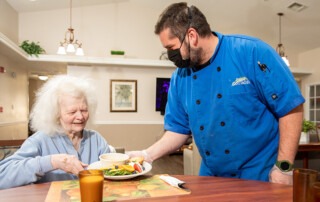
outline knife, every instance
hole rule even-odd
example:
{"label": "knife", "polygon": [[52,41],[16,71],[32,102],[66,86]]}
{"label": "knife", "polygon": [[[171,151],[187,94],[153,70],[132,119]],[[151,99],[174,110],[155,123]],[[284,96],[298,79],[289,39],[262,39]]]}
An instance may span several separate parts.
{"label": "knife", "polygon": [[182,189],[186,191],[191,192],[188,188],[184,187],[185,182],[171,176],[162,175],[158,177],[170,185],[175,187],[178,188]]}

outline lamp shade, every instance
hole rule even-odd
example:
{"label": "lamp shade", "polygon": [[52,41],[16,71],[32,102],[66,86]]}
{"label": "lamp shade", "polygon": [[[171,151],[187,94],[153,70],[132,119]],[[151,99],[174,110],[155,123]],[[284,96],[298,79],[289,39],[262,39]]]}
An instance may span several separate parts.
{"label": "lamp shade", "polygon": [[75,52],[75,48],[73,44],[68,44],[67,47],[66,52],[72,53]]}
{"label": "lamp shade", "polygon": [[77,48],[77,49],[75,54],[79,56],[83,56],[84,54],[84,52],[82,48],[81,47]]}
{"label": "lamp shade", "polygon": [[65,48],[63,46],[59,46],[57,53],[58,54],[65,55],[66,53]]}
{"label": "lamp shade", "polygon": [[40,75],[38,77],[39,79],[44,81],[48,79],[48,76]]}
{"label": "lamp shade", "polygon": [[290,67],[289,59],[288,61],[287,57],[283,56],[282,58],[288,67],[289,65]]}

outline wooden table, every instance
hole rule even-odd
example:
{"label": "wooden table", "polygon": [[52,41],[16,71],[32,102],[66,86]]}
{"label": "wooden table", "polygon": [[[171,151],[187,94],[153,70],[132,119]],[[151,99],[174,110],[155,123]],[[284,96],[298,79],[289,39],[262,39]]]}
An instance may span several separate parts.
{"label": "wooden table", "polygon": [[320,151],[320,142],[310,142],[312,143],[300,144],[299,143],[298,152],[302,152],[303,162],[303,168],[308,168],[308,161],[309,159],[308,154],[309,152]]}
{"label": "wooden table", "polygon": [[[214,177],[205,177],[181,175],[172,175],[186,182],[185,188],[186,187],[191,190],[191,194],[189,195],[164,197],[129,200],[132,201],[151,201],[166,202],[181,201],[185,202],[204,201],[245,201],[245,202],[252,201],[267,201],[278,202],[292,201],[292,186],[271,183],[258,181],[241,180],[239,179]],[[45,201],[47,193],[50,187],[50,183],[45,183],[43,184],[37,184],[2,190],[0,190],[0,197],[1,201],[11,202],[24,201],[41,202]]]}

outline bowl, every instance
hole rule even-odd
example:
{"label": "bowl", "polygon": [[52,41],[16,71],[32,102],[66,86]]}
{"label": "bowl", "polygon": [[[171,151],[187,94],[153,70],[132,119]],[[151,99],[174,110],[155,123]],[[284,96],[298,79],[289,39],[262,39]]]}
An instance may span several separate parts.
{"label": "bowl", "polygon": [[101,154],[99,157],[101,164],[104,167],[109,167],[115,165],[122,165],[126,163],[129,159],[130,158],[129,155],[121,153],[104,153],[106,154]]}

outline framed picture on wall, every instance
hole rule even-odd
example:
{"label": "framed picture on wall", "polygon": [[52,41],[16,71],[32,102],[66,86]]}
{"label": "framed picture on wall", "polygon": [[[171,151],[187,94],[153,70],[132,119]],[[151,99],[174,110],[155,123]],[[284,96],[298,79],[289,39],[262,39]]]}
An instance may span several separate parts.
{"label": "framed picture on wall", "polygon": [[111,80],[110,83],[110,112],[137,112],[137,80]]}

